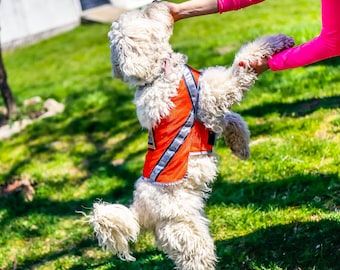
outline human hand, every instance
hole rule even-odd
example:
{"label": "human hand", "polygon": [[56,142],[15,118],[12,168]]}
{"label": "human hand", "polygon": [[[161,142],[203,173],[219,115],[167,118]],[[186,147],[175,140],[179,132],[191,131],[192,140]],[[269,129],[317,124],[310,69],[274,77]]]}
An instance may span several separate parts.
{"label": "human hand", "polygon": [[[259,61],[257,61],[249,63],[249,66],[254,69],[257,75],[259,75],[266,71],[268,69],[269,69],[268,63],[268,59],[267,58],[263,58]],[[247,65],[242,61],[237,64],[241,67]]]}
{"label": "human hand", "polygon": [[258,61],[250,63],[250,66],[254,69],[257,74],[258,75],[262,74],[264,72],[269,69],[268,60],[267,58],[263,58],[259,61]]}
{"label": "human hand", "polygon": [[175,3],[165,1],[161,2],[164,3],[169,9],[172,16],[174,20],[175,21],[179,20],[178,13],[179,13],[177,4]]}

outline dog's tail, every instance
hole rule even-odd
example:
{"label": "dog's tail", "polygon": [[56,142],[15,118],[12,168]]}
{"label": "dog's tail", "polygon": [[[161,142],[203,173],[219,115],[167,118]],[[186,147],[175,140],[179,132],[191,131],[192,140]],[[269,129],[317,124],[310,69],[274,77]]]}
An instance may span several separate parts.
{"label": "dog's tail", "polygon": [[117,255],[120,259],[128,261],[135,261],[135,258],[131,254],[129,247],[129,241],[134,242],[136,241],[140,231],[140,226],[137,218],[133,211],[126,207],[120,204],[111,204],[103,202],[98,202],[93,204],[93,210],[91,214],[87,216],[88,222],[92,224],[95,233],[98,239],[99,246],[100,246],[105,250]]}

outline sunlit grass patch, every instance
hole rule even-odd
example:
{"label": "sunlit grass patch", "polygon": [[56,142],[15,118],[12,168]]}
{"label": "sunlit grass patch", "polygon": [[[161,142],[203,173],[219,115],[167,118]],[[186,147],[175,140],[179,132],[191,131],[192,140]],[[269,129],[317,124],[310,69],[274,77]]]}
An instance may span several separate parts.
{"label": "sunlit grass patch", "polygon": [[[35,193],[32,201],[25,200],[19,190],[0,198],[0,269],[126,269],[137,270],[174,269],[174,264],[155,248],[153,234],[143,231],[137,243],[131,246],[137,261],[130,263],[121,261],[109,253],[102,251],[89,224],[79,221],[85,218],[79,212],[89,213],[93,203],[99,200],[128,204],[132,201],[134,183],[141,174],[147,145],[147,131],[139,126],[133,102],[134,90],[111,76],[110,52],[107,36],[110,25],[93,24],[81,26],[69,32],[28,47],[5,53],[4,58],[11,86],[19,106],[28,98],[38,95],[45,99],[52,97],[65,105],[65,111],[54,117],[37,121],[22,132],[0,142],[0,182],[3,187],[17,179],[27,177],[32,183]],[[251,134],[251,158],[245,161],[237,159],[221,138],[217,141],[215,149],[219,156],[219,174],[207,203],[206,212],[219,259],[217,269],[287,270],[338,269],[340,217],[340,146],[340,86],[339,59],[335,58],[303,68],[278,72],[266,71],[241,103],[233,108],[248,124]],[[188,54],[190,65],[199,69],[211,65],[230,65],[235,53],[242,44],[263,35],[277,33],[285,33],[293,36],[298,45],[318,35],[320,28],[320,1],[288,0],[284,2],[268,1],[240,11],[194,18],[177,22],[171,42],[175,50]]]}

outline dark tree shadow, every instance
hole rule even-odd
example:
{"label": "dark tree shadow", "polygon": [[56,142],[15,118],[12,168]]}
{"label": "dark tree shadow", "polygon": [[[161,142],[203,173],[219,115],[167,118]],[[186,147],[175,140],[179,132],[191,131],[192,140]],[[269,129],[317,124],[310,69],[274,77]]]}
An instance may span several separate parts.
{"label": "dark tree shadow", "polygon": [[331,220],[323,220],[314,222],[296,222],[265,228],[259,230],[241,237],[238,237],[216,243],[218,256],[220,257],[220,262],[217,269],[224,270],[240,270],[263,269],[276,269],[275,266],[285,269],[320,269],[334,270],[339,269],[338,264],[340,248],[340,222]]}
{"label": "dark tree shadow", "polygon": [[[32,158],[42,153],[52,156],[56,151],[46,146],[66,135],[73,136],[81,134],[96,148],[91,154],[70,153],[80,158],[79,165],[87,172],[86,176],[73,180],[72,184],[80,185],[102,169],[107,176],[126,180],[124,184],[105,193],[92,194],[84,199],[70,199],[62,201],[55,201],[42,196],[29,203],[25,202],[16,194],[0,201],[0,209],[6,209],[6,214],[0,221],[1,228],[9,226],[19,231],[23,228],[16,228],[13,221],[18,218],[36,214],[55,217],[68,217],[78,215],[74,212],[91,206],[93,202],[100,198],[106,201],[117,201],[127,205],[132,198],[133,186],[140,174],[124,165],[113,166],[109,157],[124,151],[125,147],[133,142],[143,134],[135,115],[135,109],[130,106],[133,92],[107,90],[108,101],[103,107],[90,109],[78,116],[73,115],[71,121],[67,121],[68,115],[72,115],[73,100],[81,99],[83,92],[90,92],[90,89],[83,89],[78,93],[70,95],[66,101],[66,110],[64,115],[55,117],[33,125],[25,131],[29,135],[26,141],[17,143],[29,143],[45,136],[44,142],[30,145],[30,155],[13,165],[4,177],[20,174],[20,169],[30,163]],[[271,263],[291,270],[300,267],[332,270],[336,266],[339,252],[339,221],[322,220],[317,222],[295,223],[266,228],[243,236],[217,242],[217,253],[220,258],[218,269],[253,269],[251,265],[268,267]],[[291,178],[277,180],[272,182],[252,183],[245,182],[236,184],[226,182],[219,178],[215,184],[208,205],[236,205],[246,206],[251,205],[264,210],[274,207],[282,208],[307,205],[319,209],[333,211],[339,208],[339,178],[335,175],[297,175]],[[167,270],[173,269],[173,264],[162,253],[153,249],[142,252],[133,252],[138,261],[131,263],[122,262],[113,256],[111,261],[90,259],[86,264],[74,264],[70,269],[95,269],[103,267],[114,269],[141,269],[146,270],[162,269]],[[300,117],[322,108],[338,108],[340,103],[340,95],[328,98],[314,99],[295,102],[290,104],[274,103],[265,104],[239,112],[244,116],[248,115],[258,117],[275,111],[284,116]],[[67,254],[81,256],[90,248],[97,248],[97,242],[93,236],[86,235],[78,241],[65,242],[59,250],[30,259],[24,259],[15,269],[35,269],[38,265],[53,261]],[[49,185],[54,191],[62,190],[69,180],[54,182],[49,179],[38,179],[37,190],[42,185]],[[104,146],[109,138],[120,132],[128,134],[120,141],[111,149]],[[25,230],[21,232],[28,240],[41,235],[40,231]],[[134,162],[142,153],[137,151],[125,158],[125,162]],[[338,66],[340,62],[339,58],[322,63],[329,65]],[[204,61],[209,63],[210,56],[221,57],[212,52]],[[96,90],[104,91],[99,85]],[[231,54],[224,58],[231,60]],[[96,133],[103,133],[103,136],[96,136]],[[193,59],[194,63],[202,60]]]}
{"label": "dark tree shadow", "polygon": [[331,96],[333,97],[318,98],[314,98],[303,100],[298,101],[291,103],[274,102],[270,103],[264,103],[258,106],[255,106],[249,109],[244,110],[240,110],[240,114],[244,116],[263,117],[268,114],[277,113],[282,117],[302,117],[312,113],[322,108],[327,109],[332,109],[340,107],[340,96]]}
{"label": "dark tree shadow", "polygon": [[317,175],[298,175],[285,179],[274,180],[270,182],[250,182],[230,183],[219,178],[215,183],[208,205],[230,205],[230,204],[243,206],[252,205],[256,208],[266,210],[274,206],[282,208],[294,206],[300,207],[305,205],[325,210],[334,211],[338,211],[340,204],[340,180],[337,175],[328,175],[321,174]]}
{"label": "dark tree shadow", "polygon": [[340,66],[340,57],[335,57],[333,58],[328,59],[312,64],[313,65],[320,65],[331,66],[336,67]]}

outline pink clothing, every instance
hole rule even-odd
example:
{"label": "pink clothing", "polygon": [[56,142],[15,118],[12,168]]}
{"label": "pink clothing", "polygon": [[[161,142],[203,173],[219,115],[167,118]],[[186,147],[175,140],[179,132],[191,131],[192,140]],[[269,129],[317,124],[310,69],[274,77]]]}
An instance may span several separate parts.
{"label": "pink clothing", "polygon": [[237,10],[248,6],[262,2],[263,0],[218,0],[218,9],[220,13],[233,10]]}
{"label": "pink clothing", "polygon": [[322,10],[322,29],[319,36],[308,42],[286,50],[273,56],[272,58],[268,60],[268,64],[271,70],[276,71],[299,67],[314,63],[332,57],[340,56],[340,0],[321,0]]}

